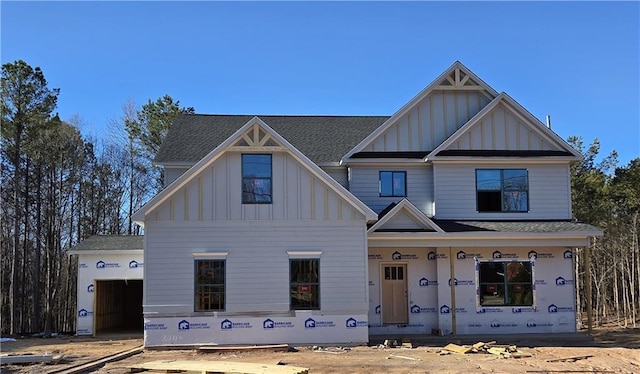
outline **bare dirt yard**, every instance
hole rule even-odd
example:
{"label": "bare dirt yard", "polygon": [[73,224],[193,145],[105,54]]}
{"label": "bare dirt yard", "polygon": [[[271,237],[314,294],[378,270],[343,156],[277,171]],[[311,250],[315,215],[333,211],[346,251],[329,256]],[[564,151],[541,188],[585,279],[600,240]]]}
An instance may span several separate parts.
{"label": "bare dirt yard", "polygon": [[[591,338],[556,341],[552,339],[536,340],[520,337],[517,345],[518,351],[532,356],[519,358],[504,358],[490,353],[441,354],[443,347],[450,342],[463,344],[454,337],[412,341],[412,348],[402,347],[390,348],[373,344],[367,347],[293,347],[288,351],[260,350],[241,350],[203,353],[195,349],[171,350],[146,350],[121,360],[107,363],[83,372],[116,374],[130,372],[129,367],[152,361],[196,361],[237,362],[301,367],[309,369],[309,373],[354,373],[358,374],[393,373],[640,373],[640,328],[597,328]],[[41,338],[19,338],[14,342],[5,342],[0,346],[2,355],[47,354],[64,355],[58,364],[3,364],[0,370],[1,374],[50,373],[71,373],[74,366],[142,346],[142,338],[118,335],[99,338],[67,337]],[[509,337],[501,336],[496,338],[496,346],[512,344]]]}

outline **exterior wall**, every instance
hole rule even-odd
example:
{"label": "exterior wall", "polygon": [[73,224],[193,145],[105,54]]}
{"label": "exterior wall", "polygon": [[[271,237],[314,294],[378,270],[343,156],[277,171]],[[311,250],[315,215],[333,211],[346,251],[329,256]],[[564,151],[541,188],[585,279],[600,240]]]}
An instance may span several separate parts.
{"label": "exterior wall", "polygon": [[429,165],[404,165],[382,166],[350,166],[350,190],[353,194],[378,214],[391,203],[401,201],[404,197],[379,197],[379,171],[406,171],[407,177],[407,199],[413,203],[416,207],[428,216],[433,216],[432,206],[433,198],[433,168]]}
{"label": "exterior wall", "polygon": [[[571,219],[570,173],[568,164],[498,164],[478,163],[476,164],[435,164],[434,169],[436,210],[435,215],[438,219],[501,220]],[[504,168],[522,168],[528,170],[529,190],[529,212],[523,213],[509,213],[505,212],[485,213],[478,213],[476,205],[476,180],[475,171],[479,168],[499,169]]]}
{"label": "exterior wall", "polygon": [[[438,297],[437,292],[439,288],[437,280],[439,270],[436,266],[436,261],[428,259],[428,253],[436,250],[433,248],[370,248],[368,257],[369,275],[369,334],[395,334],[399,333],[420,334],[430,334],[432,329],[438,328]],[[407,264],[407,272],[408,310],[409,323],[400,325],[396,324],[386,325],[382,323],[381,269],[384,264]],[[397,253],[401,253],[398,259]]]}
{"label": "exterior wall", "polygon": [[433,150],[491,101],[478,91],[437,91],[432,92],[401,117],[363,151],[428,151]]}
{"label": "exterior wall", "polygon": [[[450,250],[454,257],[457,334],[495,334],[576,332],[575,298],[571,250],[564,248],[526,248],[522,247],[504,248],[498,247],[486,248],[369,248],[369,330],[371,334],[430,334],[432,329],[439,329],[444,335],[453,333],[452,322],[450,276]],[[533,307],[480,307],[476,291],[477,279],[475,257],[482,261],[493,260],[494,251],[499,251],[503,259],[526,260],[535,252],[534,273],[535,294]],[[407,264],[407,272],[409,324],[382,324],[381,313],[381,268],[382,264]]]}
{"label": "exterior wall", "polygon": [[[367,319],[366,254],[365,220],[346,221],[210,221],[202,223],[186,222],[148,222],[145,228],[145,260],[147,264],[145,275],[145,345],[188,344],[202,344],[207,343],[228,344],[253,343],[364,343],[368,341]],[[194,312],[194,253],[226,251],[226,310],[222,312]],[[320,311],[290,311],[289,258],[288,251],[320,251]],[[178,331],[178,324],[185,320],[203,330]],[[263,326],[267,319],[278,322],[283,328],[272,329]],[[230,331],[222,325],[227,319],[237,327]],[[306,327],[308,318],[315,320],[315,328]],[[353,318],[357,323],[353,326],[347,326],[347,320]]]}
{"label": "exterior wall", "polygon": [[557,147],[545,140],[538,134],[530,129],[527,125],[502,103],[495,107],[488,113],[457,141],[447,148],[449,150],[456,150],[458,149],[467,150],[558,150]]}
{"label": "exterior wall", "polygon": [[339,221],[353,219],[362,215],[290,156],[282,152],[272,154],[272,184],[273,204],[242,204],[241,191],[241,153],[225,153],[202,173],[176,192],[166,201],[147,216],[145,221],[186,221],[193,222],[215,220],[327,220]]}
{"label": "exterior wall", "polygon": [[164,167],[164,187],[168,186],[171,183],[181,175],[185,173],[188,169],[187,167],[183,167],[179,168],[175,167]]}
{"label": "exterior wall", "polygon": [[321,167],[325,172],[344,187],[349,190],[348,169],[345,167]]}
{"label": "exterior wall", "polygon": [[78,266],[77,291],[77,314],[76,335],[92,335],[95,333],[94,328],[94,290],[96,280],[137,279],[143,279],[143,254],[117,255],[112,254],[96,255],[90,255],[79,255]]}
{"label": "exterior wall", "polygon": [[[476,286],[477,282],[474,257],[480,260],[492,260],[494,251],[500,251],[502,259],[527,260],[531,252],[531,248],[496,248],[465,248],[464,250],[453,248],[455,277],[457,285],[455,290],[457,330],[457,334],[496,334],[576,332],[575,296],[573,274],[573,264],[571,251],[565,248],[536,248],[537,259],[534,263],[534,277],[535,289],[533,307],[480,307],[477,300]],[[449,284],[450,275],[449,268],[449,248],[438,248],[437,255],[438,269],[444,270],[438,273],[438,291],[440,327],[445,334],[451,333],[451,292]]]}

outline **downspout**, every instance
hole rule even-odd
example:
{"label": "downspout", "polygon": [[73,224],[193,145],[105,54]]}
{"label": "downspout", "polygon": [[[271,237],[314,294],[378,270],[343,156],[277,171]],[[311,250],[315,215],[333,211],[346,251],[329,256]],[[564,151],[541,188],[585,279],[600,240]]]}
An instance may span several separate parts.
{"label": "downspout", "polygon": [[455,281],[454,260],[453,251],[452,247],[449,247],[450,269],[450,282],[451,302],[451,306],[452,328],[452,334],[457,335],[456,311],[455,286]]}

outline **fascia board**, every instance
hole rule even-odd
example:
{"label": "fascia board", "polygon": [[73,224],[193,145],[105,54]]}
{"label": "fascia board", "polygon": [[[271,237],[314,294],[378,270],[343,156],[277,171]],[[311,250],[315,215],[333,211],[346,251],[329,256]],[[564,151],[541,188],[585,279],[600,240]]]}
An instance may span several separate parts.
{"label": "fascia board", "polygon": [[69,255],[122,255],[139,254],[143,254],[143,249],[133,249],[129,250],[68,250],[67,253]]}
{"label": "fascia board", "polygon": [[374,165],[384,165],[411,164],[424,164],[424,159],[406,158],[372,158],[370,159],[350,159],[346,160],[345,164],[352,165]]}
{"label": "fascia board", "polygon": [[456,61],[422,90],[397,111],[386,121],[342,157],[341,163],[347,163],[352,155],[360,151],[368,145],[397,120],[405,114],[419,102],[434,90],[437,86],[437,85],[457,68],[462,69],[470,78],[474,80],[493,96],[498,96],[497,92],[485,82],[471,71],[459,61]]}
{"label": "fascia board", "polygon": [[559,156],[551,158],[527,157],[483,157],[461,156],[447,156],[446,158],[442,157],[442,158],[437,157],[430,160],[433,164],[492,164],[516,164],[520,165],[525,164],[566,164],[576,160],[571,156]]}
{"label": "fascia board", "polygon": [[372,233],[367,234],[370,239],[380,239],[409,240],[434,238],[452,240],[475,240],[498,239],[508,240],[513,239],[523,240],[550,239],[582,239],[590,237],[599,237],[603,235],[603,231],[570,231],[568,232],[536,233],[520,232],[481,233],[477,232],[433,233],[394,232]]}

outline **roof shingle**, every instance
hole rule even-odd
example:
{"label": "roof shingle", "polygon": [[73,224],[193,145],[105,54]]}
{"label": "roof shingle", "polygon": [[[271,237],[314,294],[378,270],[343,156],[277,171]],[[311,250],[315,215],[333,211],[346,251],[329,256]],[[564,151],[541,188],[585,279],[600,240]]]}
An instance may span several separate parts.
{"label": "roof shingle", "polygon": [[[389,118],[385,116],[289,116],[259,115],[258,117],[282,136],[315,163],[337,162],[351,149]],[[191,115],[179,115],[174,121],[154,160],[157,164],[183,163],[188,164],[196,163],[251,119],[255,115],[207,115],[193,114]]]}

